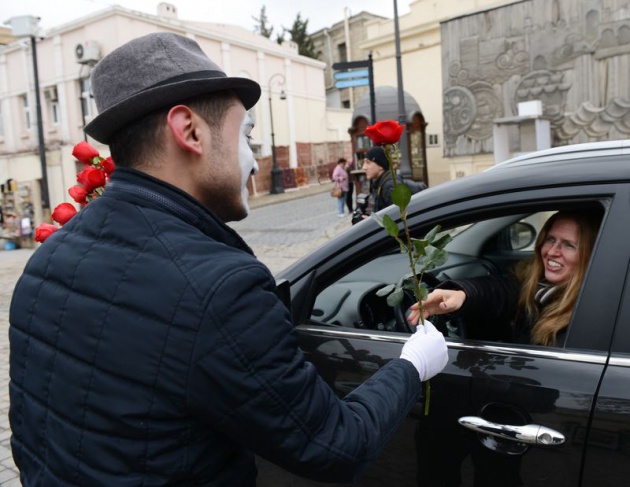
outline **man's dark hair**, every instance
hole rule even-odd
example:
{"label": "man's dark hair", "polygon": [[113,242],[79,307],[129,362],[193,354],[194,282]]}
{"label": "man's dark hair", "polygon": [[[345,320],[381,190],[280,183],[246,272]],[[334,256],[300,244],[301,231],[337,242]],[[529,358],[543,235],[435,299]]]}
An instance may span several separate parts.
{"label": "man's dark hair", "polygon": [[[162,132],[166,117],[171,107],[167,107],[151,113],[127,125],[113,135],[110,140],[109,145],[111,155],[117,166],[124,167],[137,167],[150,165],[154,155],[163,149]],[[218,92],[210,94],[205,94],[184,100],[179,103],[188,106],[208,123],[213,134],[218,136],[228,110],[238,99],[229,92]]]}

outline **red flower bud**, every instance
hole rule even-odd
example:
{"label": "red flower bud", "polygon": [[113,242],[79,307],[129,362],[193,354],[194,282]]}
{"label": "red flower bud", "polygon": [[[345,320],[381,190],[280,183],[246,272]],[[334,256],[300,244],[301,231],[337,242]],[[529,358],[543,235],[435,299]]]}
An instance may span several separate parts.
{"label": "red flower bud", "polygon": [[85,141],[81,141],[73,147],[72,155],[81,162],[85,164],[92,164],[92,161],[94,158],[99,156],[99,152],[93,147]]}
{"label": "red flower bud", "polygon": [[404,126],[399,124],[397,121],[390,120],[386,121],[380,121],[371,126],[368,126],[365,130],[365,135],[371,139],[375,145],[394,144],[398,142],[404,130]]}
{"label": "red flower bud", "polygon": [[42,223],[35,229],[35,241],[42,243],[51,235],[58,230],[58,227],[52,224],[46,223]]}
{"label": "red flower bud", "polygon": [[100,165],[107,175],[111,174],[115,169],[115,164],[111,156],[100,162]]}
{"label": "red flower bud", "polygon": [[102,169],[91,166],[86,166],[77,176],[77,180],[84,188],[87,193],[91,193],[95,189],[106,184],[106,180],[105,173]]}
{"label": "red flower bud", "polygon": [[81,186],[76,185],[71,187],[68,191],[69,195],[72,197],[75,202],[83,204],[86,203],[87,191]]}
{"label": "red flower bud", "polygon": [[54,210],[51,216],[52,219],[63,225],[69,221],[77,212],[76,208],[72,204],[68,203],[60,203]]}

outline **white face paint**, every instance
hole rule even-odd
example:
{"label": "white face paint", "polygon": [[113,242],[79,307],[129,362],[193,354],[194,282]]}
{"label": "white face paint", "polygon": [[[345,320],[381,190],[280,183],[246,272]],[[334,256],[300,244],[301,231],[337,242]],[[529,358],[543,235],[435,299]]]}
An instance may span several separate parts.
{"label": "white face paint", "polygon": [[242,202],[246,213],[249,213],[247,182],[250,176],[257,173],[259,171],[259,167],[250,146],[251,132],[254,126],[252,119],[250,117],[248,112],[245,112],[241,127],[239,142],[238,159],[241,172],[242,184]]}

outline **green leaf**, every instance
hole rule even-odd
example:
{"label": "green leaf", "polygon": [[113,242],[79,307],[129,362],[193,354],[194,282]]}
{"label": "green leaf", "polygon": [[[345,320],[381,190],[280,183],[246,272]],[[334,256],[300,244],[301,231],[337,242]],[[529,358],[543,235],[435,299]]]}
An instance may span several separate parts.
{"label": "green leaf", "polygon": [[444,264],[447,260],[448,256],[448,252],[442,249],[439,249],[432,246],[428,248],[426,255],[417,259],[416,263],[421,266],[422,271],[430,270],[440,265]]}
{"label": "green leaf", "polygon": [[437,248],[442,249],[449,243],[453,240],[450,234],[445,234],[440,237],[432,242],[432,245]]}
{"label": "green leaf", "polygon": [[394,189],[391,195],[392,202],[400,209],[401,213],[405,211],[410,201],[411,197],[411,192],[409,188],[404,184],[396,184]]}
{"label": "green leaf", "polygon": [[441,228],[440,224],[435,226],[435,227],[426,234],[424,239],[430,244],[431,244],[433,240]]}
{"label": "green leaf", "polygon": [[415,293],[416,289],[416,285],[415,280],[411,279],[407,279],[409,280],[405,280],[402,287],[403,287],[403,289],[409,290]]}
{"label": "green leaf", "polygon": [[419,291],[420,295],[418,300],[423,301],[427,299],[429,293],[428,289],[425,285],[421,285]]}
{"label": "green leaf", "polygon": [[401,303],[403,299],[404,295],[404,292],[402,288],[397,288],[394,292],[387,296],[387,303],[390,307],[394,307]]}
{"label": "green leaf", "polygon": [[425,255],[425,250],[428,244],[427,240],[412,239],[413,244],[415,253],[417,256],[421,256]]}
{"label": "green leaf", "polygon": [[390,284],[378,290],[376,294],[377,296],[382,297],[391,293],[395,288],[395,284]]}
{"label": "green leaf", "polygon": [[389,235],[393,237],[397,237],[399,233],[399,229],[397,225],[392,218],[388,215],[384,215],[382,219],[383,225],[382,224],[383,227]]}

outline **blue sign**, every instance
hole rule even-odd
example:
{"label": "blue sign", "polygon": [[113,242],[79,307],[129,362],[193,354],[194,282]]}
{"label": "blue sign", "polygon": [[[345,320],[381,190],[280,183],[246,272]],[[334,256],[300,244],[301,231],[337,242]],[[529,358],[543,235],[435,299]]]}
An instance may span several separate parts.
{"label": "blue sign", "polygon": [[334,74],[334,78],[338,80],[356,78],[369,77],[369,69],[361,69],[359,70],[338,72]]}
{"label": "blue sign", "polygon": [[346,88],[364,86],[369,86],[369,78],[358,78],[356,79],[352,79],[337,81],[334,86],[339,89]]}

